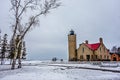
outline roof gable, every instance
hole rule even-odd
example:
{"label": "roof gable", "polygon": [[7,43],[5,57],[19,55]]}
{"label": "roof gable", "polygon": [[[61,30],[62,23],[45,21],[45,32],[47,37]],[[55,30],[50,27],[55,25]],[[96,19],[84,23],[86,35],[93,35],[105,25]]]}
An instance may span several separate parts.
{"label": "roof gable", "polygon": [[99,48],[100,44],[101,43],[96,43],[92,44],[85,44],[86,46],[92,50],[97,50]]}

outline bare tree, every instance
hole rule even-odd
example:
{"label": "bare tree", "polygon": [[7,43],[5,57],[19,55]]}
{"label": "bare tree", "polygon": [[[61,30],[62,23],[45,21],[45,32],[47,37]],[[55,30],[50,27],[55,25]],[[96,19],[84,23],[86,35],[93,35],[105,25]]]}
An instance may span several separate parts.
{"label": "bare tree", "polygon": [[117,53],[117,47],[115,46],[113,46],[111,50],[112,53]]}
{"label": "bare tree", "polygon": [[[15,67],[16,61],[18,54],[18,50],[20,46],[21,42],[22,43],[25,36],[28,31],[34,27],[39,24],[39,20],[40,16],[48,14],[52,8],[53,9],[58,8],[60,5],[61,4],[59,0],[11,0],[11,4],[12,4],[11,10],[13,13],[14,22],[12,26],[11,26],[13,30],[13,34],[11,40],[11,44],[9,44],[13,47],[14,45],[14,49],[12,53],[14,54],[13,61],[12,60],[12,65],[11,69],[14,69]],[[19,60],[18,60],[19,62],[18,67],[21,68],[21,61],[20,59],[22,58],[22,54],[20,52],[19,56]]]}

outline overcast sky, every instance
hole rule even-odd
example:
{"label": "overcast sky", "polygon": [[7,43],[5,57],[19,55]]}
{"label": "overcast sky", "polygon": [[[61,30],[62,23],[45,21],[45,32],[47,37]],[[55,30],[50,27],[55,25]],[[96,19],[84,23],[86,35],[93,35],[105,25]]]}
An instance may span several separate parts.
{"label": "overcast sky", "polygon": [[[48,15],[41,18],[40,26],[34,29],[27,34],[25,39],[27,43],[26,42],[27,48],[27,59],[39,59],[41,60],[50,59],[54,57],[66,59],[68,58],[68,34],[71,29],[73,29],[77,35],[77,48],[79,47],[78,45],[87,40],[90,42],[88,43],[94,43],[99,42],[99,37],[102,37],[105,45],[108,49],[111,49],[113,45],[114,46],[120,46],[120,0],[61,0],[62,4],[62,6],[55,10],[52,10]],[[10,4],[9,0],[1,0],[0,5],[0,28],[2,31],[2,35],[5,33],[7,33],[10,38],[11,34],[11,31],[10,26],[9,28],[11,22],[9,9],[10,9],[11,4]]]}

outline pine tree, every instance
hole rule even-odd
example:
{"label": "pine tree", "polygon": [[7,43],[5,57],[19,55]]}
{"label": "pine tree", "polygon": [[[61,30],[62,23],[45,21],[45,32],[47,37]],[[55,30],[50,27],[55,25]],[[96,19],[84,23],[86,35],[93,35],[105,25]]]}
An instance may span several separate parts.
{"label": "pine tree", "polygon": [[1,65],[5,64],[4,63],[4,60],[6,56],[5,55],[7,51],[7,34],[5,34],[3,38],[3,40],[1,46]]}

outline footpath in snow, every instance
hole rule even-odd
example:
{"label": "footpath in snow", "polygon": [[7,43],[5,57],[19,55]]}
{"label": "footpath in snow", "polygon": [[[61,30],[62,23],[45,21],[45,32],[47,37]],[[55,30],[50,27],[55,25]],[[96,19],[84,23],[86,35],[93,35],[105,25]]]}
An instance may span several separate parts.
{"label": "footpath in snow", "polygon": [[75,63],[77,62],[63,63],[57,62],[49,65],[52,66],[56,66],[63,67],[72,68],[85,69],[97,70],[106,71],[113,72],[120,73],[120,63],[118,62],[89,62],[85,63],[87,62],[77,63],[79,62]]}

